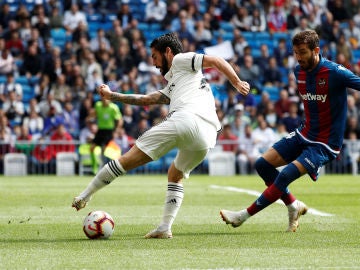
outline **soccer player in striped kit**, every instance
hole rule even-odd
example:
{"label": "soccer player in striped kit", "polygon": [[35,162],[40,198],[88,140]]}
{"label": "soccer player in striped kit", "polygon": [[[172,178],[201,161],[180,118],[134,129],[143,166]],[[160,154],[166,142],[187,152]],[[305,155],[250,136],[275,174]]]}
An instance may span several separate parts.
{"label": "soccer player in striped kit", "polygon": [[[293,50],[298,63],[294,71],[300,96],[304,104],[305,118],[303,122],[296,130],[276,143],[256,161],[255,168],[264,181],[267,187],[254,203],[247,208],[240,211],[221,210],[220,214],[223,220],[234,227],[238,227],[249,218],[280,198],[288,208],[289,222],[287,231],[294,232],[298,229],[298,218],[307,212],[308,208],[304,203],[296,199],[294,195],[289,191],[288,186],[302,175],[308,174],[313,181],[317,181],[320,168],[324,165],[337,157],[342,147],[346,122],[347,108],[347,88],[360,90],[360,78],[344,67],[322,57],[320,53],[319,38],[315,31],[310,30],[297,33],[292,40]],[[280,171],[276,169],[281,166],[286,166]]]}
{"label": "soccer player in striped kit", "polygon": [[134,105],[169,104],[169,114],[164,120],[141,135],[132,148],[117,160],[110,161],[101,169],[81,194],[74,198],[72,205],[78,210],[84,207],[96,191],[109,184],[117,177],[123,175],[128,171],[151,161],[156,160],[174,148],[178,148],[178,153],[168,171],[168,184],[162,220],[157,228],[145,235],[145,238],[172,238],[171,227],[181,205],[184,194],[182,179],[188,178],[191,171],[202,162],[209,150],[215,146],[217,137],[217,132],[222,128],[216,113],[214,96],[202,73],[202,68],[209,67],[215,68],[224,74],[233,86],[243,95],[247,95],[250,88],[247,82],[241,81],[230,64],[221,57],[199,54],[192,52],[182,53],[182,45],[175,33],[168,33],[157,38],[150,44],[153,63],[161,72],[167,81],[167,86],[163,89],[146,95],[126,94],[111,92],[109,86],[104,84],[99,86],[98,91],[102,98]]}

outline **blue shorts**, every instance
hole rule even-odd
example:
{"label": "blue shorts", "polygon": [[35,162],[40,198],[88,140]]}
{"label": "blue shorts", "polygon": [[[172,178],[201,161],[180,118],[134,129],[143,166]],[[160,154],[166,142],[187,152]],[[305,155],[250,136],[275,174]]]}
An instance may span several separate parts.
{"label": "blue shorts", "polygon": [[314,182],[316,181],[321,167],[336,158],[336,155],[333,153],[323,145],[319,143],[306,141],[296,132],[292,132],[287,136],[283,138],[272,146],[281,156],[287,163],[289,163],[296,160],[306,168],[307,172]]}

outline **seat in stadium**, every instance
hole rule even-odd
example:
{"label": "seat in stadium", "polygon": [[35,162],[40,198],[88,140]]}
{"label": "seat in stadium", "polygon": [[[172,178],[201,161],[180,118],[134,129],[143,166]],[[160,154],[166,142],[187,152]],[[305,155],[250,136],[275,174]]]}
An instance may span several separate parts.
{"label": "seat in stadium", "polygon": [[235,175],[236,171],[236,164],[235,162],[236,158],[234,153],[232,152],[220,151],[216,151],[212,152],[209,152],[208,157],[207,155],[209,170],[209,175],[212,176],[231,176]]}
{"label": "seat in stadium", "polygon": [[56,154],[56,175],[59,176],[70,176],[75,175],[76,171],[76,163],[78,159],[78,157],[77,153],[71,152],[60,152]]}
{"label": "seat in stadium", "polygon": [[27,156],[23,153],[8,153],[4,155],[4,175],[7,176],[23,176],[27,175]]}

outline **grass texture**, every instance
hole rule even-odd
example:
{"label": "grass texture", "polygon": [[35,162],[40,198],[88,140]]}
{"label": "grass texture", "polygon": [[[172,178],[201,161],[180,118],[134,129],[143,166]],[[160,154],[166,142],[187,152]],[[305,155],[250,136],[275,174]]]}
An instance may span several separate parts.
{"label": "grass texture", "polygon": [[[185,199],[173,226],[174,239],[143,239],[145,234],[157,226],[160,221],[167,184],[167,175],[128,175],[117,179],[110,185],[97,192],[86,208],[78,212],[70,206],[73,197],[82,190],[92,178],[75,176],[66,177],[46,176],[16,177],[0,177],[0,269],[265,269],[360,269],[360,235],[359,231],[360,217],[360,177],[348,175],[322,175],[316,183],[305,176],[292,184],[290,188],[297,198],[305,202],[314,212],[301,217],[299,230],[295,233],[286,233],[287,223],[287,210],[284,205],[274,204],[252,217],[240,227],[235,229],[223,223],[219,214],[220,209],[240,210],[250,205],[257,197],[251,192],[262,192],[265,187],[259,176],[212,177],[205,175],[193,175],[184,183]],[[115,219],[115,232],[109,240],[88,240],[82,230],[82,222],[87,213],[93,210],[105,210]],[[321,215],[315,213],[326,213]]]}

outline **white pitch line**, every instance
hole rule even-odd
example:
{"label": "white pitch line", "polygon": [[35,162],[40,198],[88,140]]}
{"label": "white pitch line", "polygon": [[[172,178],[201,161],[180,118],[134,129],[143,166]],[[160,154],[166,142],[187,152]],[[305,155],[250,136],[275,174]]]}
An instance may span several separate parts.
{"label": "white pitch line", "polygon": [[[254,196],[258,197],[262,194],[260,192],[253,190],[238,188],[236,187],[226,186],[210,185],[210,188],[216,189],[220,189],[234,192],[243,193]],[[322,212],[312,208],[309,208],[307,213],[318,216],[334,216],[333,214]],[[284,204],[281,200],[277,200],[276,203],[280,204]]]}

